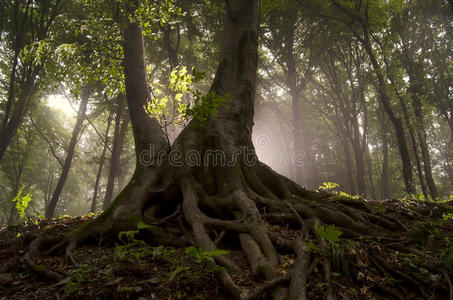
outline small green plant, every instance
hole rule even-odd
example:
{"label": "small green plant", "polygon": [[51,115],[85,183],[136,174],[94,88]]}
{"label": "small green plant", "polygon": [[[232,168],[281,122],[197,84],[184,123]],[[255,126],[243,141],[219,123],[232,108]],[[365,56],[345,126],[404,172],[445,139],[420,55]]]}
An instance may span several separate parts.
{"label": "small green plant", "polygon": [[332,182],[325,182],[319,186],[317,190],[317,191],[321,191],[328,192],[337,196],[356,200],[360,199],[360,196],[353,196],[349,194],[342,191],[335,190],[341,186],[339,184]]}
{"label": "small green plant", "polygon": [[385,213],[386,211],[386,209],[384,205],[382,205],[384,204],[380,202],[376,205],[376,209],[381,213]]}
{"label": "small green plant", "polygon": [[214,258],[217,256],[229,254],[229,251],[219,249],[210,251],[204,249],[200,247],[191,246],[185,249],[186,254],[193,257],[197,265],[193,266],[181,265],[180,262],[173,268],[169,275],[169,281],[174,280],[177,276],[181,279],[185,280],[189,283],[195,284],[199,284],[201,280],[205,273],[216,273],[221,270],[224,270],[224,268],[216,265],[208,268],[208,262],[214,262]]}
{"label": "small green plant", "polygon": [[155,232],[158,229],[154,226],[146,225],[141,219],[137,224],[137,230],[123,231],[118,234],[118,239],[121,244],[116,244],[115,249],[115,253],[120,259],[124,258],[128,256],[132,256],[138,259],[150,256],[159,259],[168,260],[170,256],[174,253],[175,249],[170,247],[158,246],[154,247],[150,245],[144,241],[137,238],[136,237],[140,230],[146,229],[150,229]]}
{"label": "small green plant", "polygon": [[211,92],[203,96],[202,97],[201,92],[197,91],[194,94],[194,100],[192,105],[188,106],[183,117],[188,120],[192,118],[197,121],[197,124],[203,126],[207,121],[210,116],[216,116],[220,107],[225,106],[232,98],[230,94],[223,95],[219,95],[215,92]]}
{"label": "small green plant", "polygon": [[25,211],[28,206],[28,205],[31,200],[31,195],[32,194],[28,193],[24,196],[22,196],[23,188],[25,187],[21,187],[19,191],[12,201],[16,203],[15,207],[20,219],[23,219],[25,216]]}
{"label": "small green plant", "polygon": [[208,268],[209,262],[213,262],[216,256],[229,254],[229,252],[221,249],[210,251],[204,249],[200,247],[190,246],[185,249],[185,254],[190,257],[193,257],[195,264],[188,265],[183,258],[175,255],[176,249],[162,246],[152,246],[136,237],[140,230],[145,229],[156,230],[156,228],[139,221],[137,224],[137,230],[125,231],[119,233],[118,238],[120,244],[116,244],[115,249],[116,258],[123,259],[131,256],[140,259],[150,257],[160,260],[172,266],[168,275],[168,281],[170,282],[176,279],[178,283],[182,280],[190,284],[199,284],[206,273],[215,273],[225,268],[216,265]]}
{"label": "small green plant", "polygon": [[66,296],[75,295],[81,289],[81,285],[90,277],[90,273],[92,273],[95,269],[95,267],[91,265],[85,264],[81,264],[78,268],[73,270],[68,273],[70,273],[70,277],[68,282],[66,285],[65,290],[64,292]]}
{"label": "small green plant", "polygon": [[356,252],[356,248],[357,246],[355,242],[347,239],[343,239],[338,242],[327,241],[325,248],[326,252],[330,257],[332,265],[332,271],[337,274],[348,275],[350,270],[349,266],[351,262],[351,255],[354,255]]}
{"label": "small green plant", "polygon": [[314,251],[318,251],[318,248],[315,243],[314,243],[310,241],[307,243],[307,245],[310,249]]}
{"label": "small green plant", "polygon": [[443,219],[444,221],[453,220],[453,213],[447,213],[443,215]]}
{"label": "small green plant", "polygon": [[408,232],[408,237],[419,243],[425,243],[429,241],[433,241],[439,239],[440,237],[438,228],[437,228],[435,223],[430,220],[425,220],[427,221],[420,221],[416,223],[412,226]]}
{"label": "small green plant", "polygon": [[323,225],[319,226],[316,226],[315,229],[319,236],[327,241],[336,242],[340,241],[340,236],[342,235],[342,231],[336,229],[335,225],[330,225],[328,226]]}
{"label": "small green plant", "polygon": [[230,252],[225,250],[219,249],[217,250],[207,251],[200,247],[198,248],[193,246],[189,246],[191,247],[186,248],[185,253],[194,257],[196,262],[201,264],[205,264],[207,262],[214,262],[214,257],[222,255],[226,255]]}
{"label": "small green plant", "polygon": [[318,191],[326,191],[330,192],[339,187],[339,184],[332,182],[325,182],[318,187]]}
{"label": "small green plant", "polygon": [[174,278],[179,274],[187,271],[190,270],[190,267],[186,266],[176,266],[169,274],[169,279],[168,277],[169,282],[173,281]]}

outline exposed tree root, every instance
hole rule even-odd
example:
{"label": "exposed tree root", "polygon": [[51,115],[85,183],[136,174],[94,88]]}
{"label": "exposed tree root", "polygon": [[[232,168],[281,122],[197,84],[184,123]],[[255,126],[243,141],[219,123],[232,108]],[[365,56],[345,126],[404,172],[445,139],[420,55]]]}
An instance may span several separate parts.
{"label": "exposed tree root", "polygon": [[[137,223],[142,220],[151,225],[158,226],[166,232],[164,236],[143,230],[153,242],[168,245],[183,245],[191,242],[207,250],[216,250],[222,247],[226,235],[234,234],[247,259],[252,276],[258,287],[250,291],[235,282],[236,276],[241,273],[240,267],[226,255],[217,256],[214,263],[224,267],[217,272],[228,292],[236,299],[256,299],[266,294],[276,299],[309,299],[310,280],[316,277],[313,272],[321,267],[325,286],[324,299],[335,299],[335,285],[340,286],[334,276],[341,272],[352,281],[363,281],[364,269],[381,277],[382,281],[366,284],[378,293],[384,293],[387,298],[403,299],[409,289],[416,290],[418,295],[429,296],[431,286],[435,285],[440,298],[453,295],[451,280],[446,271],[436,278],[411,270],[406,270],[397,263],[389,262],[390,254],[407,253],[408,257],[419,257],[425,255],[424,248],[416,245],[408,236],[410,228],[418,221],[425,221],[422,217],[389,209],[389,213],[379,213],[375,203],[324,193],[315,193],[299,187],[286,178],[275,173],[262,164],[254,167],[235,168],[235,172],[241,183],[232,184],[217,193],[211,193],[212,177],[208,183],[200,179],[200,173],[186,170],[173,178],[180,186],[180,193],[170,193],[181,198],[169,202],[165,189],[156,189],[154,184],[146,184],[144,179],[139,180],[136,175],[110,208],[94,221],[85,224],[62,239],[35,240],[30,246],[30,250],[25,257],[25,263],[32,271],[55,281],[63,280],[63,276],[37,266],[31,258],[40,255],[43,244],[48,247],[42,254],[51,255],[64,250],[69,262],[76,263],[72,258],[72,253],[77,246],[91,237],[114,238],[120,231],[136,229]],[[334,224],[343,234],[340,242],[329,241],[319,235],[317,227],[324,224],[329,225]],[[288,255],[296,257],[288,273],[282,272],[281,265],[288,265]],[[218,176],[231,178],[230,170],[215,170]],[[177,216],[185,216],[183,228],[175,226]],[[181,242],[181,238],[188,230],[194,239]],[[283,224],[287,226],[288,230],[274,231]],[[416,208],[421,215],[425,214],[427,208]],[[170,209],[159,207],[170,203]]]}

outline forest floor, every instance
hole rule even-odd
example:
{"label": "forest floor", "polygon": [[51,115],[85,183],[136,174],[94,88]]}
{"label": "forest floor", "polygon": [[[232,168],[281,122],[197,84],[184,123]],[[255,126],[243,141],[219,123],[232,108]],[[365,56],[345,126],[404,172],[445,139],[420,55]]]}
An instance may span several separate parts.
{"label": "forest floor", "polygon": [[[0,300],[7,299],[216,299],[231,299],[215,274],[216,270],[208,269],[206,262],[216,255],[194,247],[180,249],[151,246],[135,237],[134,233],[125,234],[115,243],[106,244],[101,242],[81,245],[74,251],[75,266],[65,261],[64,256],[42,256],[35,259],[35,263],[62,275],[63,280],[59,282],[45,280],[28,271],[24,263],[24,257],[32,240],[41,235],[63,235],[94,216],[84,217],[63,217],[56,219],[29,219],[19,225],[0,228]],[[331,282],[334,289],[335,299],[387,299],[386,291],[382,289],[382,283],[390,279],[383,276],[378,267],[367,258],[368,251],[382,251],[377,243],[368,243],[369,248],[350,247],[347,242],[337,249],[339,259],[333,267],[341,273],[333,272]],[[404,269],[418,269],[417,272],[432,277],[432,299],[451,299],[448,292],[436,293],[436,281],[445,285],[445,279],[431,270],[422,267],[411,259],[411,255],[396,251],[392,253],[384,253],[386,262]],[[259,285],[250,276],[246,262],[246,258],[242,252],[231,249],[228,254],[244,271],[233,279],[251,290]],[[325,299],[327,286],[321,270],[314,269],[308,281],[308,299]],[[285,263],[278,267],[281,274],[290,273],[295,258],[288,254]],[[296,230],[277,225],[269,225],[273,231],[278,231],[287,236],[298,234]],[[415,290],[407,299],[428,299]],[[350,268],[344,265],[347,260],[354,267]],[[450,289],[444,286],[444,291]],[[406,237],[402,237],[403,244]]]}

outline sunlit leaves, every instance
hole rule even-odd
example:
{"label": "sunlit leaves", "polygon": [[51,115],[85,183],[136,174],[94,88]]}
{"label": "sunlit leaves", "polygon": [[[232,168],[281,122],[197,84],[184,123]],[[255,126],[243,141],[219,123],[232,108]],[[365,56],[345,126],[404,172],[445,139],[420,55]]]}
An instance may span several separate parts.
{"label": "sunlit leaves", "polygon": [[21,187],[19,191],[12,201],[16,203],[15,206],[20,219],[24,218],[25,214],[25,210],[28,206],[28,205],[31,200],[31,195],[32,194],[28,193],[24,196],[22,196],[23,188],[25,187]]}
{"label": "sunlit leaves", "polygon": [[165,126],[170,123],[176,125],[180,125],[185,121],[196,119],[199,124],[206,122],[209,116],[215,116],[219,108],[227,103],[232,98],[228,95],[222,96],[212,92],[205,95],[200,91],[193,88],[192,85],[200,80],[204,77],[203,73],[199,72],[194,69],[189,73],[186,67],[178,67],[172,71],[170,77],[169,88],[173,94],[170,96],[164,93],[161,86],[154,84],[155,87],[152,92],[153,98],[143,107],[149,116],[158,120]]}
{"label": "sunlit leaves", "polygon": [[129,16],[131,21],[139,23],[143,29],[143,33],[145,37],[157,38],[156,33],[154,29],[156,24],[162,26],[166,24],[174,24],[178,22],[178,17],[183,14],[181,8],[174,4],[174,0],[154,1],[156,0],[142,0],[138,8],[134,12],[134,14]]}

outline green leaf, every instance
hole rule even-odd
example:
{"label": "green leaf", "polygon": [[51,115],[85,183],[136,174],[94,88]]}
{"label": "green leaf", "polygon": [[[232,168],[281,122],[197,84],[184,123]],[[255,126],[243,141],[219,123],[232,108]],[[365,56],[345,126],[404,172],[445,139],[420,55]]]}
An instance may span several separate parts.
{"label": "green leaf", "polygon": [[25,211],[28,206],[28,205],[31,200],[31,195],[32,194],[28,193],[24,196],[21,196],[23,191],[23,188],[25,187],[21,187],[17,194],[12,201],[17,203],[16,204],[15,206],[17,211],[20,218],[21,219],[23,219],[25,216]]}
{"label": "green leaf", "polygon": [[185,250],[185,253],[189,255],[196,256],[194,255],[198,253],[198,248],[197,248],[194,246],[189,246],[191,247],[187,247]]}
{"label": "green leaf", "polygon": [[137,229],[141,230],[142,229],[149,229],[154,227],[152,226],[151,226],[147,224],[146,225],[143,221],[139,221],[141,222],[138,222],[137,227]]}
{"label": "green leaf", "polygon": [[327,226],[324,225],[320,226],[316,226],[316,231],[320,237],[333,242],[337,242],[341,239],[338,238],[342,235],[342,231],[339,230],[335,228],[335,225],[330,225],[326,227]]}
{"label": "green leaf", "polygon": [[211,257],[217,257],[215,256],[225,255],[229,254],[229,251],[221,249],[217,249],[219,250],[209,251],[208,250],[207,255]]}
{"label": "green leaf", "polygon": [[313,250],[316,251],[318,250],[318,247],[312,242],[310,240],[307,244],[308,247]]}
{"label": "green leaf", "polygon": [[381,203],[378,203],[376,207],[379,212],[384,213],[386,210],[385,206]]}
{"label": "green leaf", "polygon": [[186,271],[190,269],[190,267],[184,266],[178,266],[180,267],[176,267],[172,272],[171,271],[169,275],[169,279],[170,283],[179,273]]}

